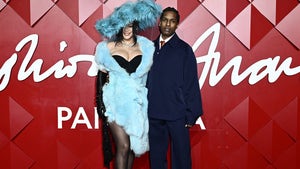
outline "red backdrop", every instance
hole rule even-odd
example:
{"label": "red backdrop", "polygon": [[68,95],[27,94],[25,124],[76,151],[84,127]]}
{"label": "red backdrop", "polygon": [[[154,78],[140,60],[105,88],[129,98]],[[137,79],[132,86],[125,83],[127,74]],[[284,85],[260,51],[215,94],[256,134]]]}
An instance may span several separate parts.
{"label": "red backdrop", "polygon": [[[299,169],[299,154],[300,72],[300,3],[296,0],[275,0],[271,1],[261,0],[176,0],[157,0],[163,7],[172,6],[181,12],[181,23],[176,32],[193,47],[198,61],[199,83],[202,93],[205,115],[198,121],[200,125],[191,128],[191,139],[193,163],[193,169]],[[113,9],[125,1],[77,0],[0,0],[0,129],[0,168],[11,169],[54,169],[66,169],[70,168],[83,169],[103,169],[101,138],[101,126],[94,116],[95,68],[93,55],[95,47],[101,38],[94,28],[95,21],[110,14]],[[134,169],[149,169],[148,154],[136,159]],[[141,33],[151,39],[157,38],[158,33],[157,27]]]}

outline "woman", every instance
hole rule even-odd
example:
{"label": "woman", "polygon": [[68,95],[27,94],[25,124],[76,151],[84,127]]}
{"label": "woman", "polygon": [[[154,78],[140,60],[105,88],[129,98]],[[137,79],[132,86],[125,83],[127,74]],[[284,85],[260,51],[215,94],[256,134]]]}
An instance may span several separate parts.
{"label": "woman", "polygon": [[[98,65],[100,70],[109,74],[109,82],[103,86],[103,101],[106,109],[105,113],[116,147],[116,151],[115,168],[129,169],[132,168],[134,157],[142,155],[149,150],[148,133],[148,127],[147,108],[148,104],[147,97],[147,88],[145,87],[147,74],[151,67],[154,48],[153,42],[148,39],[137,35],[138,28],[144,29],[154,25],[161,12],[161,8],[151,0],[146,1],[128,2],[117,8],[109,17],[99,21],[96,24],[96,29],[103,35],[110,40],[100,42],[96,47],[95,60]],[[148,11],[148,15],[143,14]]]}

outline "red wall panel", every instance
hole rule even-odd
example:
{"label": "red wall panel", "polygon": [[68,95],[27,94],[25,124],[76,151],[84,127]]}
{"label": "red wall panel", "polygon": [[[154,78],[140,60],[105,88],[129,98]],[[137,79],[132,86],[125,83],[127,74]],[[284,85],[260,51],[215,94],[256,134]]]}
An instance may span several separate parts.
{"label": "red wall panel", "polygon": [[[181,14],[181,21],[177,33],[194,48],[198,63],[199,84],[201,89],[205,114],[198,120],[199,124],[190,129],[191,137],[193,169],[253,169],[259,168],[294,169],[299,168],[300,153],[299,146],[300,81],[299,77],[300,69],[300,19],[300,5],[298,0],[283,1],[245,0],[207,0],[169,1],[157,0],[163,7],[172,6],[177,8]],[[97,43],[102,39],[94,28],[95,21],[110,14],[113,9],[125,1],[109,1],[92,0],[88,1],[52,0],[31,1],[8,0],[0,2],[0,160],[0,168],[15,169],[26,168],[39,169],[54,168],[61,169],[72,168],[83,169],[92,168],[99,169],[103,168],[101,140],[101,123],[95,116],[94,104],[95,92],[95,75],[94,50]],[[135,160],[134,169],[149,169],[148,153]],[[153,28],[141,33],[151,39],[158,37],[158,28]]]}

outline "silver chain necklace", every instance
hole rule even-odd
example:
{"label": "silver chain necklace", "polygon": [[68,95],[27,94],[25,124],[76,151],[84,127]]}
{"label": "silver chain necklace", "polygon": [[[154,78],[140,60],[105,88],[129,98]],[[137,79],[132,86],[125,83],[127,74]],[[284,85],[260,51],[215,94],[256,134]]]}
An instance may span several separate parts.
{"label": "silver chain necklace", "polygon": [[126,43],[123,41],[121,42],[122,46],[127,47],[133,47],[135,45],[134,42],[130,43]]}

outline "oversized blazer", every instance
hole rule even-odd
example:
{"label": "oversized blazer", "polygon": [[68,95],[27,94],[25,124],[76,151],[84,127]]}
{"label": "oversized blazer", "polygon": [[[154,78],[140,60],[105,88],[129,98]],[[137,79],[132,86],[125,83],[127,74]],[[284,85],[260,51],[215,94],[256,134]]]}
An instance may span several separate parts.
{"label": "oversized blazer", "polygon": [[155,49],[153,59],[153,64],[148,75],[147,88],[148,86],[148,116],[151,118],[167,120],[174,120],[182,118],[186,118],[186,124],[194,124],[198,117],[203,114],[200,90],[198,80],[196,59],[192,48],[185,42],[178,37],[176,32],[173,37],[159,50],[159,37],[154,41]]}

